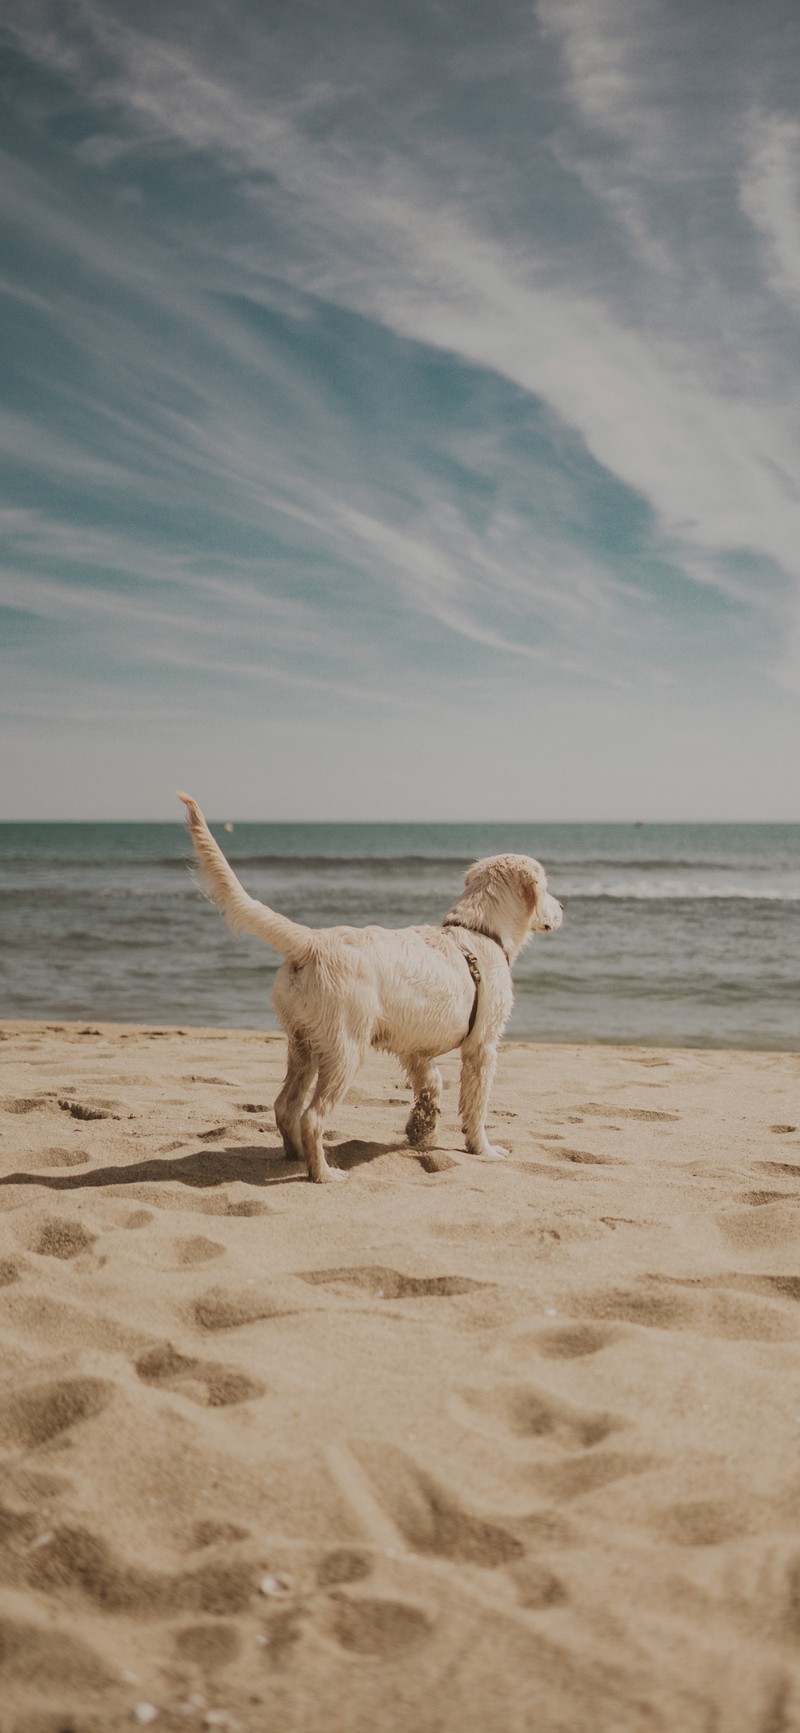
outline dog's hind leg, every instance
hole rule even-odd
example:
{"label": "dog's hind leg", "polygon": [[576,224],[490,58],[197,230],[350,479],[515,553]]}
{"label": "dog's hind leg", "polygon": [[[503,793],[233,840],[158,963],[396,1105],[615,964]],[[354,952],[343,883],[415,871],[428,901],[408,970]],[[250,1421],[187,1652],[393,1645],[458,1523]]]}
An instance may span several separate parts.
{"label": "dog's hind leg", "polygon": [[303,1160],[303,1151],[300,1127],[300,1118],[317,1069],[316,1062],[306,1041],[294,1031],[288,1038],[287,1070],[283,1086],[274,1104],[275,1117],[286,1155],[291,1159]]}
{"label": "dog's hind leg", "polygon": [[469,1153],[486,1157],[501,1158],[510,1152],[504,1147],[491,1145],[486,1135],[485,1122],[497,1060],[497,1047],[482,1044],[470,1049],[466,1043],[462,1051],[462,1064],[459,1107],[466,1148]]}
{"label": "dog's hind leg", "polygon": [[320,1061],[317,1081],[313,1096],[300,1121],[303,1153],[307,1166],[309,1178],[317,1182],[325,1182],[344,1178],[343,1171],[328,1166],[323,1146],[323,1135],[326,1118],[342,1098],[357,1072],[365,1053],[353,1043],[347,1043],[324,1055]]}
{"label": "dog's hind leg", "polygon": [[423,1148],[432,1144],[435,1140],[437,1123],[441,1110],[442,1079],[440,1073],[427,1056],[413,1055],[405,1061],[406,1074],[413,1090],[415,1099],[405,1130],[410,1145],[414,1148]]}

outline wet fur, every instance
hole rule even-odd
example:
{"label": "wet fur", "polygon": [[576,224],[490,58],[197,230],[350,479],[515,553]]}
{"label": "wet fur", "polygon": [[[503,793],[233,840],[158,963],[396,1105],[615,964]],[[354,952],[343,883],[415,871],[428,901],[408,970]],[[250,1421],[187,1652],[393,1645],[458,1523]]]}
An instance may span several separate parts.
{"label": "wet fur", "polygon": [[[551,931],[561,925],[561,906],[548,894],[544,869],[531,857],[507,854],[480,860],[467,871],[464,891],[446,917],[459,925],[392,930],[379,927],[312,929],[293,922],[247,895],[216,843],[197,804],[183,793],[198,868],[205,887],[233,930],[261,937],[285,959],[275,981],[274,1005],[288,1040],[287,1074],[274,1108],[286,1154],[305,1163],[310,1179],[321,1182],[344,1177],[326,1161],[322,1138],[326,1121],[346,1093],[371,1047],[392,1053],[401,1061],[415,1097],[405,1133],[417,1149],[434,1142],[443,1086],[434,1058],[457,1048],[461,1050],[460,1116],[467,1152],[488,1158],[508,1153],[487,1140],[485,1121],[496,1064],[498,1043],[513,1003],[510,964],[536,931]],[[475,1025],[467,1036],[475,989],[464,955],[464,946],[477,958],[481,977]],[[501,946],[476,930],[481,927],[498,936]]]}

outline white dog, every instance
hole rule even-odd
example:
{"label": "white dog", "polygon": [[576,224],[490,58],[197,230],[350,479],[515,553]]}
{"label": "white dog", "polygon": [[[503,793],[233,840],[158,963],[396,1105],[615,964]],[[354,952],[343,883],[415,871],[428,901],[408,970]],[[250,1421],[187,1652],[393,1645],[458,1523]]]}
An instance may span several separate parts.
{"label": "white dog", "polygon": [[233,931],[257,935],[286,960],[275,981],[274,1005],[288,1039],[288,1071],[274,1109],[287,1156],[305,1161],[310,1179],[321,1182],[344,1177],[327,1163],[322,1142],[326,1119],[346,1092],[371,1047],[392,1053],[401,1061],[415,1096],[406,1131],[410,1144],[420,1148],[433,1141],[440,1108],[442,1079],[432,1060],[458,1047],[462,1051],[460,1114],[467,1152],[497,1158],[509,1152],[487,1140],[485,1121],[500,1037],[512,1007],[511,963],[535,932],[549,932],[561,926],[562,906],[547,892],[545,871],[536,860],[512,853],[478,861],[466,874],[465,889],[440,926],[388,930],[380,927],[313,929],[295,923],[247,895],[208,828],[200,808],[189,795],[178,794],[185,805],[199,869],[207,889]]}

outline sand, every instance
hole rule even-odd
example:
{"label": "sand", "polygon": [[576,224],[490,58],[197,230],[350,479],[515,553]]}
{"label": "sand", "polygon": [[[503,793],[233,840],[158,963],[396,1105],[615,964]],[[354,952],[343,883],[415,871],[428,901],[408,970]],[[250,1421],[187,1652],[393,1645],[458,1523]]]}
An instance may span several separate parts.
{"label": "sand", "polygon": [[796,1055],[510,1045],[503,1049],[489,1127],[512,1148],[503,1164],[465,1156],[456,1131],[457,1063],[450,1058],[439,1150],[419,1157],[401,1141],[409,1097],[391,1060],[370,1061],[336,1117],[331,1158],[348,1171],[340,1186],[311,1186],[281,1156],[271,1111],[285,1053],[282,1038],[249,1032],[3,1023],[0,1124],[0,1725],[5,1733],[108,1733],[137,1725],[318,1733],[787,1733],[800,1727],[800,1066]]}

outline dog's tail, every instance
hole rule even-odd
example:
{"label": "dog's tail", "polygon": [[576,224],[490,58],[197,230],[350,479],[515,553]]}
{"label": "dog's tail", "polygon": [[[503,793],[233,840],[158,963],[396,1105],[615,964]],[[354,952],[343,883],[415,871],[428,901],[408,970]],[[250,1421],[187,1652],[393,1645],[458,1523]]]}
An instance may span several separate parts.
{"label": "dog's tail", "polygon": [[224,915],[229,927],[236,933],[247,933],[261,938],[280,955],[293,961],[303,961],[313,949],[314,936],[311,930],[293,922],[247,894],[244,890],[210,831],[201,810],[195,801],[185,793],[178,792],[178,797],[186,806],[188,827],[193,841],[198,868],[209,895]]}

